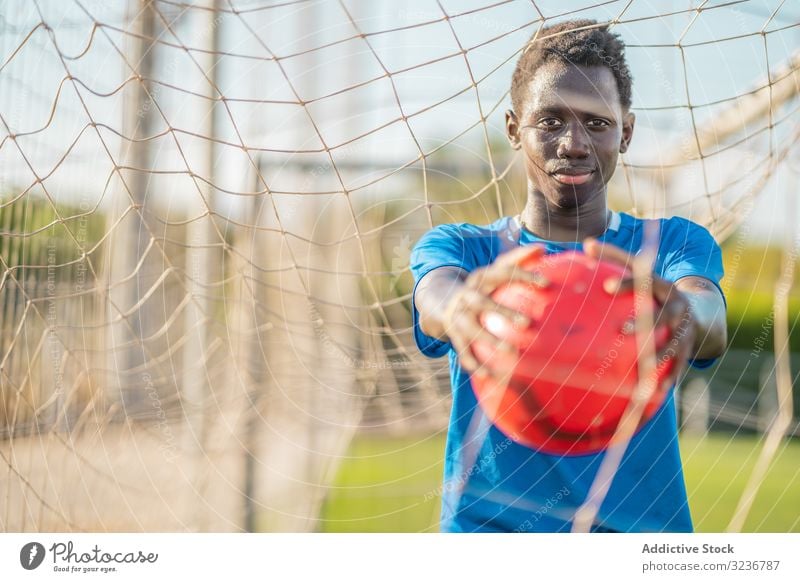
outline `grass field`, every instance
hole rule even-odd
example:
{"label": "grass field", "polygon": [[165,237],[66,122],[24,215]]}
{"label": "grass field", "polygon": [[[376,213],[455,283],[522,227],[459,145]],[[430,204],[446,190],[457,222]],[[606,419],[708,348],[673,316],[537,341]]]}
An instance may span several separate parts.
{"label": "grass field", "polygon": [[[431,435],[417,438],[360,437],[354,441],[340,469],[322,512],[321,530],[331,532],[429,532],[438,530],[439,499],[437,494],[441,481],[444,435]],[[705,438],[683,438],[681,444],[685,473],[695,527],[698,532],[723,532],[731,517],[760,450],[760,441],[757,437],[742,436],[731,439],[729,435],[715,434]],[[800,532],[800,442],[794,440],[782,447],[763,483],[746,524],[745,531],[768,532]]]}
{"label": "grass field", "polygon": [[[681,445],[685,474],[696,531],[707,532],[725,531],[761,449],[761,440],[756,437],[737,437],[732,439],[727,435],[715,435],[704,439],[683,438]],[[770,468],[755,500],[744,530],[752,532],[800,532],[800,442],[795,439],[783,444]]]}

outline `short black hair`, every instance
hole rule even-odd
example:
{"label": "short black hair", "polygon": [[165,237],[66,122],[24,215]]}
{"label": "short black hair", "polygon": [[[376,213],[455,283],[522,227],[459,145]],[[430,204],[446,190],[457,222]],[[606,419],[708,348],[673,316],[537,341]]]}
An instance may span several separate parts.
{"label": "short black hair", "polygon": [[561,22],[541,29],[531,40],[524,50],[517,63],[512,79],[511,92],[512,106],[517,115],[522,115],[522,109],[528,86],[536,71],[541,65],[558,59],[575,65],[588,66],[607,66],[612,72],[616,81],[621,104],[627,110],[632,104],[632,77],[625,58],[625,44],[621,38],[608,30],[608,25],[598,25],[597,20],[581,19]]}

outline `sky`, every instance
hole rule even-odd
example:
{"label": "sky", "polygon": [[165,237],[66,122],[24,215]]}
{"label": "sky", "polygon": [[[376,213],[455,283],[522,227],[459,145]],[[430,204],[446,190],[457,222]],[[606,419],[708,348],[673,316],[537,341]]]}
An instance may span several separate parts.
{"label": "sky", "polygon": [[[203,94],[215,94],[202,72],[203,52],[218,31],[217,86],[228,102],[216,104],[214,183],[234,194],[216,193],[216,206],[222,213],[241,214],[243,194],[256,188],[250,162],[257,157],[272,190],[320,192],[342,188],[333,166],[357,166],[342,175],[347,188],[366,196],[394,196],[419,186],[419,170],[414,166],[369,186],[365,185],[449,141],[448,154],[468,167],[488,168],[481,117],[491,138],[502,144],[503,111],[510,106],[507,92],[518,50],[539,26],[537,9],[550,21],[573,17],[619,20],[614,29],[624,38],[634,81],[635,140],[627,164],[657,164],[674,156],[694,137],[693,126],[701,127],[731,108],[731,102],[708,105],[748,91],[800,47],[800,5],[778,0],[727,1],[645,0],[600,2],[536,0],[421,0],[398,3],[385,0],[271,2],[248,0],[231,3],[240,13],[202,11],[211,0],[187,4],[158,1],[158,10],[169,27],[160,37],[153,93],[158,109],[140,104],[137,119],[150,114],[159,137],[152,139],[151,164],[156,171],[148,195],[177,212],[190,206],[198,191],[186,170],[208,177],[208,140],[194,135],[208,127],[209,103]],[[119,193],[110,156],[122,161],[120,133],[125,133],[126,90],[119,88],[132,72],[124,60],[131,43],[126,16],[132,2],[91,0],[0,0],[0,109],[2,134],[36,132],[0,146],[0,193],[18,192],[35,180],[30,165],[54,197],[108,205]],[[756,132],[770,121],[763,117],[738,134],[743,143],[677,175],[670,198],[659,201],[665,213],[697,213],[706,221],[708,208],[734,209],[749,220],[748,236],[764,239],[780,235],[799,162],[796,148],[752,205],[738,206],[765,166],[757,161],[786,147],[796,122],[797,100],[775,114],[794,114],[771,131]],[[633,188],[644,200],[651,188],[636,179]]]}

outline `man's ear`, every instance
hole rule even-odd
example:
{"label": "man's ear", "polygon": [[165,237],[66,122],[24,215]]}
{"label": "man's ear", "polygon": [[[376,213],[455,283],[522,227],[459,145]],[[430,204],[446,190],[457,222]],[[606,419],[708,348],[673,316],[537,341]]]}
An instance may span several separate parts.
{"label": "man's ear", "polygon": [[511,147],[515,150],[519,150],[521,146],[519,131],[519,123],[516,115],[513,110],[508,109],[505,114],[506,128],[506,135]]}
{"label": "man's ear", "polygon": [[635,121],[635,114],[632,112],[627,112],[623,114],[622,130],[622,134],[619,151],[621,153],[625,153],[628,149],[632,139]]}

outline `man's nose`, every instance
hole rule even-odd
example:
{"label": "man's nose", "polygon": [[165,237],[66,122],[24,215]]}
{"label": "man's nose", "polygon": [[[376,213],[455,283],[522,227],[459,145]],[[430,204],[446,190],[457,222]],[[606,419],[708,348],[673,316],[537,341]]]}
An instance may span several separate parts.
{"label": "man's nose", "polygon": [[590,144],[586,130],[582,127],[577,127],[571,126],[566,129],[565,133],[561,136],[558,146],[557,153],[560,158],[571,158],[580,159],[588,157],[590,152]]}

